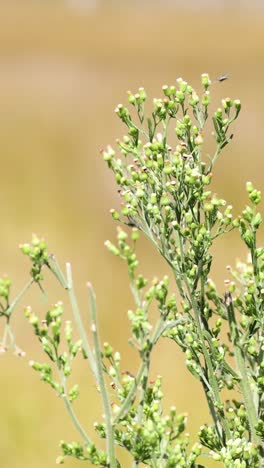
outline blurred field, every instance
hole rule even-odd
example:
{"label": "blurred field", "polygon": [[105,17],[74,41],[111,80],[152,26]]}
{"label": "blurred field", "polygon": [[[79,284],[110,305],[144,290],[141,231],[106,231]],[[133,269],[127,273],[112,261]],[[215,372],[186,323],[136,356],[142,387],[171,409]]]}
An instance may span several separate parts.
{"label": "blurred field", "polygon": [[[239,210],[246,201],[244,186],[246,180],[251,180],[262,189],[264,164],[262,139],[264,111],[263,83],[264,79],[264,17],[229,9],[221,15],[176,12],[144,9],[107,8],[85,14],[71,9],[62,2],[19,1],[0,2],[0,136],[1,182],[0,196],[1,216],[0,244],[1,274],[7,272],[14,280],[14,292],[24,285],[26,261],[18,251],[17,245],[30,239],[32,231],[46,237],[52,251],[63,262],[70,260],[73,266],[76,287],[84,313],[87,313],[85,282],[89,279],[96,288],[101,320],[102,339],[110,341],[123,354],[124,368],[135,369],[136,363],[135,352],[127,346],[127,309],[133,306],[128,288],[124,266],[106,252],[102,243],[108,238],[114,239],[116,227],[108,214],[109,209],[119,203],[112,177],[99,157],[100,148],[122,136],[124,131],[113,111],[117,103],[125,101],[127,89],[135,90],[143,84],[150,97],[158,97],[162,84],[172,84],[179,75],[199,87],[199,75],[207,70],[213,78],[224,72],[230,73],[230,80],[214,85],[216,107],[221,97],[241,98],[243,111],[236,126],[235,138],[218,163],[214,184],[215,190]],[[2,468],[41,468],[54,466],[60,439],[73,440],[76,436],[61,403],[28,366],[28,359],[41,359],[37,344],[21,313],[23,305],[30,303],[44,310],[49,304],[39,306],[40,292],[35,289],[17,311],[16,335],[18,344],[28,353],[25,359],[18,359],[10,354],[1,357],[0,464]],[[175,403],[179,412],[188,412],[191,420],[189,430],[192,434],[207,418],[207,410],[200,388],[185,370],[182,354],[166,342],[157,351],[152,373],[164,375],[164,389],[168,396],[167,407]],[[75,381],[80,381],[82,400],[76,405],[91,431],[93,421],[102,417],[94,385],[88,371],[80,364],[76,371]],[[214,277],[222,288],[226,265],[245,253],[236,237],[231,236],[215,250],[217,265],[214,270]],[[165,274],[167,267],[143,238],[139,250],[142,269],[148,277]],[[51,282],[48,303],[61,299],[68,303],[65,294]],[[77,462],[69,460],[66,465],[70,468],[77,466]],[[130,466],[129,460],[123,458],[122,467]]]}

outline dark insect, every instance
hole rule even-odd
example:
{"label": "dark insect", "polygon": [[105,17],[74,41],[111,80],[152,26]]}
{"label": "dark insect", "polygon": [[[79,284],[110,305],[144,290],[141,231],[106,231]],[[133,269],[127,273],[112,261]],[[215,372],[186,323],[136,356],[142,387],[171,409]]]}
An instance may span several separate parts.
{"label": "dark insect", "polygon": [[222,74],[224,75],[220,75],[217,79],[217,81],[221,82],[227,80],[229,78],[228,74]]}

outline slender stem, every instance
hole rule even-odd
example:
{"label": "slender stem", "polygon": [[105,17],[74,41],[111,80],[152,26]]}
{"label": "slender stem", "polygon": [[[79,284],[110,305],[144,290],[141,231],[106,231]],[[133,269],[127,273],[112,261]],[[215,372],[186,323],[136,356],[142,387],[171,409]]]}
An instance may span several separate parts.
{"label": "slender stem", "polygon": [[146,357],[144,357],[144,364],[145,362],[144,370],[141,381],[142,382],[140,388],[141,392],[140,399],[137,411],[137,422],[140,426],[141,425],[143,416],[144,407],[144,403],[146,395],[147,388],[149,375],[150,361],[150,354]]}
{"label": "slender stem", "polygon": [[82,345],[85,352],[87,356],[90,366],[95,377],[96,381],[98,381],[97,370],[95,359],[90,346],[85,329],[83,325],[78,305],[73,287],[72,279],[71,266],[69,262],[66,265],[67,283],[68,291],[73,312],[74,317],[82,340]]}
{"label": "slender stem", "polygon": [[165,320],[165,323],[163,319],[158,322],[154,332],[153,335],[152,342],[154,346],[156,342],[157,342],[159,338],[165,331],[175,327],[176,326],[180,323],[186,321],[185,317],[180,317],[179,319],[166,322]]}
{"label": "slender stem", "polygon": [[[214,371],[211,358],[209,353],[206,347],[204,340],[203,332],[200,319],[199,309],[196,301],[194,297],[191,292],[187,278],[186,281],[186,285],[192,305],[195,316],[197,327],[203,354],[209,374],[209,381],[213,391],[214,397],[217,403],[217,408],[220,409],[220,419],[222,427],[228,440],[231,436],[230,431],[226,418],[221,414],[223,405],[221,399],[217,380]],[[217,428],[219,429],[219,421],[218,417],[219,413],[214,410],[212,414]],[[212,411],[212,405],[209,405],[210,411]]]}
{"label": "slender stem", "polygon": [[[165,254],[164,254],[160,248],[159,250],[162,255],[168,262],[173,269],[174,277],[179,290],[181,296],[190,303],[195,315],[195,320],[196,322],[204,357],[208,369],[209,375],[209,380],[211,385],[207,388],[211,391],[213,390],[214,397],[217,403],[217,406],[221,408],[223,406],[221,400],[217,381],[215,376],[211,359],[207,349],[204,342],[204,338],[200,320],[199,308],[192,292],[186,275],[182,275],[183,283],[185,284],[188,294],[189,295],[185,294],[182,282],[179,278],[174,268],[168,260]],[[214,402],[209,402],[210,399],[207,393],[206,395],[210,411],[214,420],[219,436],[221,435],[219,424],[219,418],[214,406]],[[230,438],[230,432],[228,424],[224,417],[220,416],[221,422],[222,427],[225,433],[227,438]],[[184,254],[181,236],[179,234],[179,243],[182,259],[184,258]],[[205,379],[202,380],[206,383]]]}
{"label": "slender stem", "polygon": [[[130,408],[132,403],[134,400],[138,385],[140,382],[145,371],[146,363],[142,362],[139,368],[138,372],[130,389],[122,405],[119,410],[114,419],[114,423],[118,422],[126,415]],[[158,322],[153,333],[151,341],[153,345],[155,344],[164,331],[172,326],[175,326],[178,322],[178,320],[173,322],[173,325],[169,324],[164,325],[164,321],[162,317]],[[183,320],[180,317],[179,321]]]}
{"label": "slender stem", "polygon": [[51,254],[50,259],[50,260],[52,260],[54,267],[51,266],[49,262],[47,266],[49,266],[48,267],[58,280],[64,289],[66,289],[68,288],[68,284],[60,267],[55,256]]}
{"label": "slender stem", "polygon": [[6,319],[6,323],[4,329],[4,331],[1,343],[5,348],[6,346],[7,338],[9,335],[11,346],[12,347],[13,347],[15,343],[14,335],[11,328],[10,329],[9,321],[10,323],[10,318],[14,309],[19,302],[34,282],[34,278],[31,278],[14,300],[7,308],[4,312],[3,315],[4,315]]}
{"label": "slender stem", "polygon": [[222,149],[221,144],[218,144],[218,145],[212,160],[211,159],[211,163],[209,167],[209,173],[212,169],[212,168],[214,165],[218,157],[221,152]]}
{"label": "slender stem", "polygon": [[99,388],[101,393],[105,416],[106,428],[106,432],[107,452],[109,459],[109,463],[111,468],[116,468],[115,446],[114,439],[114,434],[112,418],[111,409],[109,398],[104,377],[104,374],[102,362],[102,353],[101,353],[99,336],[97,320],[96,305],[95,294],[90,283],[87,284],[88,289],[90,306],[91,319],[92,327],[91,325],[92,332],[95,351],[95,355]]}
{"label": "slender stem", "polygon": [[8,323],[6,323],[4,329],[3,336],[1,342],[1,346],[4,346],[2,347],[7,348],[7,343],[6,345],[7,340],[8,328],[9,327]]}
{"label": "slender stem", "polygon": [[190,302],[188,297],[187,297],[181,280],[175,271],[174,266],[173,268],[173,272],[174,278],[178,288],[180,295],[185,301]]}
{"label": "slender stem", "polygon": [[233,305],[232,299],[230,296],[227,306],[228,317],[228,321],[230,329],[231,339],[233,344],[236,362],[241,378],[239,383],[247,413],[250,429],[252,440],[256,445],[261,445],[261,440],[257,435],[255,427],[257,423],[258,419],[257,410],[254,404],[254,400],[251,389],[247,370],[246,368],[244,354],[239,343],[240,338]]}
{"label": "slender stem", "polygon": [[10,304],[5,313],[5,315],[10,317],[14,309],[18,303],[34,282],[34,280],[32,277],[20,292],[11,304]]}
{"label": "slender stem", "polygon": [[258,421],[257,414],[252,395],[252,391],[250,385],[247,372],[245,365],[245,360],[242,352],[238,345],[234,345],[234,351],[238,368],[241,376],[240,387],[242,392],[245,405],[249,422],[252,439],[255,444],[259,445],[261,441],[260,440],[256,433],[255,427]]}
{"label": "slender stem", "polygon": [[67,393],[66,385],[65,380],[65,376],[61,377],[62,381],[63,388],[64,394],[63,392],[62,398],[66,407],[68,413],[76,429],[79,433],[85,442],[86,445],[90,445],[91,441],[89,437],[79,421],[74,411],[71,403],[68,398]]}
{"label": "slender stem", "polygon": [[118,412],[114,418],[114,419],[113,423],[115,424],[119,422],[127,413],[128,412],[135,397],[138,385],[141,380],[144,373],[146,364],[142,362],[139,368],[138,372],[130,389]]}
{"label": "slender stem", "polygon": [[[225,433],[227,440],[231,437],[229,428],[228,423],[224,416],[221,415],[222,411],[221,409],[223,405],[221,399],[219,391],[218,383],[215,375],[211,358],[209,353],[206,347],[204,337],[198,305],[194,295],[190,287],[188,279],[184,273],[183,278],[194,313],[195,317],[195,320],[202,350],[202,351],[208,371],[209,375],[208,379],[212,388],[214,397],[216,401],[218,410],[220,408],[220,414],[214,410],[212,414],[215,423],[220,435],[219,422],[219,415],[220,417],[221,425]],[[184,253],[181,238],[179,235],[179,242],[182,258],[184,260]],[[212,412],[213,405],[209,405],[210,412]],[[208,396],[207,394],[207,402],[208,400]]]}
{"label": "slender stem", "polygon": [[9,324],[6,324],[7,330],[8,336],[9,334],[11,348],[14,348],[15,346],[15,337],[13,332]]}
{"label": "slender stem", "polygon": [[[138,386],[144,376],[146,377],[145,382],[147,382],[148,376],[148,363],[143,360],[141,364],[137,374],[131,387],[128,393],[119,410],[114,419],[114,423],[119,422],[122,417],[126,415],[130,408],[135,398]],[[134,284],[135,279],[134,274],[130,274],[131,285],[130,287],[137,307],[141,307],[141,300],[138,289]],[[155,242],[153,238],[150,239]]]}
{"label": "slender stem", "polygon": [[[143,403],[145,400],[146,391],[147,387],[149,373],[150,363],[150,355],[154,345],[155,345],[162,334],[164,330],[165,326],[164,327],[165,322],[164,318],[162,317],[161,316],[157,323],[150,341],[148,355],[144,357],[144,364],[145,364],[143,373],[142,374],[141,396],[138,411],[138,424],[141,424],[141,422],[143,414]],[[179,322],[181,321],[180,319]]]}

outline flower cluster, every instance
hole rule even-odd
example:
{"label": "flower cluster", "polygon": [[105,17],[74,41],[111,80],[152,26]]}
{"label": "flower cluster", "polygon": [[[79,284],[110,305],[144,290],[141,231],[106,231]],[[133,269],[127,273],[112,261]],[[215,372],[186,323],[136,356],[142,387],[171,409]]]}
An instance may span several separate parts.
{"label": "flower cluster", "polygon": [[[29,323],[33,326],[34,332],[41,344],[43,350],[48,357],[52,364],[56,366],[58,372],[59,380],[54,378],[52,365],[46,363],[42,364],[34,361],[30,361],[31,367],[39,373],[42,380],[50,385],[57,392],[59,396],[71,402],[78,397],[79,391],[78,385],[74,385],[67,393],[66,386],[66,380],[71,373],[73,360],[82,348],[82,344],[81,340],[74,342],[72,325],[70,321],[66,321],[64,327],[64,334],[62,331],[62,326],[63,304],[60,301],[47,311],[45,319],[41,320],[28,306],[25,310],[25,315],[28,319]],[[63,335],[68,349],[61,352],[60,347]]]}
{"label": "flower cluster", "polygon": [[[132,229],[130,238],[133,246],[129,245],[128,234],[120,227],[118,227],[117,240],[119,241],[117,246],[109,241],[105,243],[110,252],[126,261],[131,284],[131,288],[137,307],[135,311],[129,310],[128,317],[131,323],[132,338],[129,342],[143,355],[151,351],[152,347],[165,332],[165,331],[174,327],[176,323],[182,322],[183,318],[179,313],[176,302],[175,295],[169,296],[169,279],[167,275],[160,281],[156,278],[153,279],[152,283],[148,288],[148,280],[141,274],[136,275],[136,269],[138,265],[138,260],[135,251],[135,243],[139,236],[139,231],[135,228]],[[159,312],[157,328],[153,330],[153,326],[150,321],[149,316],[149,310],[154,300],[156,303],[156,307]]]}
{"label": "flower cluster", "polygon": [[[62,456],[58,457],[57,463],[63,463],[67,455],[103,467],[120,468],[120,463],[116,456],[116,445],[129,452],[133,460],[133,466],[201,468],[200,457],[205,455],[229,468],[258,468],[262,466],[264,449],[264,358],[264,248],[258,246],[257,235],[262,218],[257,209],[262,196],[250,181],[246,185],[249,203],[240,215],[233,219],[233,208],[210,189],[215,163],[222,150],[234,138],[229,129],[241,110],[240,100],[225,98],[215,112],[210,113],[212,83],[207,73],[201,76],[201,94],[180,77],[175,84],[162,86],[163,97],[154,99],[151,115],[146,115],[145,106],[147,95],[143,87],[136,93],[128,92],[129,109],[120,103],[115,111],[128,130],[122,140],[117,140],[118,153],[110,146],[103,151],[103,157],[114,174],[122,202],[121,210],[111,209],[112,218],[130,227],[130,234],[118,227],[116,244],[108,240],[105,244],[111,253],[126,262],[135,307],[127,312],[132,331],[129,341],[138,354],[140,362],[138,369],[131,371],[122,369],[120,353],[107,342],[101,345],[97,318],[96,299],[91,284],[87,283],[91,323],[89,336],[83,323],[74,291],[70,263],[66,264],[65,277],[54,256],[48,256],[46,242],[34,235],[31,243],[22,245],[21,251],[29,257],[32,264],[30,285],[35,282],[39,285],[43,279],[43,266],[47,266],[68,294],[80,339],[74,342],[71,322],[63,320],[64,309],[61,301],[51,307],[42,321],[28,306],[25,313],[49,361],[44,363],[31,361],[31,365],[62,399],[73,423],[81,438],[81,442],[61,442]],[[163,395],[160,376],[153,379],[151,375],[151,361],[156,343],[163,338],[172,340],[185,354],[186,367],[202,385],[212,420],[211,425],[205,424],[199,429],[198,442],[191,446],[189,435],[186,431],[187,417],[172,407],[166,416],[163,412]],[[72,404],[79,394],[78,384],[68,390],[66,384],[72,369],[72,362],[80,350],[91,369],[103,406],[103,420],[94,424],[95,431],[106,443],[104,451],[98,447],[86,433],[75,413]],[[227,267],[229,277],[224,281],[225,293],[220,292],[210,275],[213,258],[211,248],[216,238],[227,233],[236,229],[248,251],[248,262],[237,262],[236,268]],[[160,281],[155,277],[151,282],[137,271],[139,263],[136,253],[136,244],[141,231],[148,237],[169,266],[172,279],[165,275]],[[10,279],[0,279],[0,313],[8,319],[21,294],[10,306],[9,301]],[[209,158],[203,159],[205,127],[210,121],[216,150]],[[173,124],[174,136],[169,130]]]}
{"label": "flower cluster", "polygon": [[243,438],[238,438],[236,439],[228,440],[225,447],[222,448],[219,453],[212,452],[212,456],[213,460],[222,462],[226,468],[259,468],[259,454],[256,446],[247,440]]}
{"label": "flower cluster", "polygon": [[[213,134],[216,144],[215,152],[206,163],[202,158],[204,139],[204,127],[210,116],[209,109],[211,101],[211,81],[207,73],[201,76],[202,96],[180,77],[175,85],[163,87],[164,98],[153,99],[153,111],[150,117],[145,116],[144,107],[147,97],[143,88],[135,95],[129,92],[129,102],[134,108],[138,117],[138,124],[124,105],[117,106],[116,113],[128,129],[128,134],[117,142],[120,155],[110,146],[103,153],[103,157],[114,174],[123,201],[121,212],[110,210],[113,218],[142,231],[154,244],[171,268],[179,295],[173,306],[174,318],[182,317],[174,325],[163,330],[162,335],[175,341],[185,353],[187,369],[202,383],[214,423],[212,429],[205,426],[200,433],[200,440],[208,448],[222,454],[219,460],[223,459],[228,440],[230,447],[238,439],[244,440],[247,447],[257,447],[257,460],[261,451],[261,442],[259,438],[263,433],[263,402],[260,396],[263,392],[263,309],[264,287],[263,248],[257,248],[256,233],[263,219],[256,208],[261,199],[261,194],[249,181],[246,186],[251,204],[244,209],[241,215],[233,219],[232,206],[210,190],[214,165],[221,151],[233,138],[230,127],[239,114],[241,107],[240,100],[223,99],[220,107],[212,114]],[[242,287],[241,291],[234,281],[226,280],[226,295],[219,294],[210,274],[213,259],[210,250],[214,239],[237,228],[249,251],[250,259],[244,278],[232,272]],[[241,410],[235,411],[238,430],[225,407],[221,392],[224,388],[241,392],[242,398],[238,405]],[[143,307],[129,313],[129,318],[135,326],[141,325],[140,333],[145,336],[149,329],[149,323]],[[169,126],[173,121],[176,137],[174,144],[168,144]],[[114,254],[124,257],[119,248],[111,246]],[[225,331],[226,321],[229,329],[227,338]],[[242,407],[247,408],[242,418]]]}
{"label": "flower cluster", "polygon": [[[72,457],[78,460],[83,461],[88,461],[92,463],[92,465],[103,467],[109,467],[109,464],[107,460],[107,455],[104,451],[100,450],[92,443],[85,447],[81,443],[77,442],[72,442],[70,443],[63,441],[60,442],[60,447],[62,451],[63,455],[56,458],[56,464],[63,464],[66,457]],[[117,468],[121,466],[117,465]]]}
{"label": "flower cluster", "polygon": [[[116,443],[131,453],[134,459],[138,463],[143,463],[149,466],[160,466],[173,467],[177,466],[196,467],[196,460],[201,455],[201,444],[196,444],[190,449],[189,434],[184,434],[186,427],[186,415],[177,415],[175,406],[171,408],[169,415],[163,415],[162,406],[163,393],[161,389],[161,377],[157,377],[155,381],[150,382],[145,391],[143,400],[137,400],[132,404],[124,417],[118,419],[114,431]],[[120,394],[120,380],[117,384],[114,380],[111,385],[111,388],[117,390],[118,395],[122,394],[122,399],[128,394],[136,378],[125,372],[121,382],[122,390]],[[106,437],[105,423],[95,423],[95,429],[102,438]],[[113,410],[114,414],[118,415],[120,409],[118,405],[113,404]],[[111,373],[116,377],[116,371]]]}
{"label": "flower cluster", "polygon": [[[211,260],[208,250],[214,237],[231,228],[232,224],[231,206],[225,207],[225,201],[220,199],[206,188],[211,183],[213,165],[221,150],[230,140],[228,133],[230,125],[237,117],[241,107],[239,101],[226,98],[222,103],[222,108],[217,110],[213,116],[215,131],[214,135],[217,143],[216,152],[208,166],[201,160],[201,151],[203,143],[203,131],[208,115],[208,108],[210,101],[210,78],[204,74],[201,79],[204,90],[201,100],[193,88],[181,79],[177,79],[177,86],[163,86],[165,98],[161,99],[154,99],[152,117],[144,117],[144,103],[147,95],[141,90],[135,95],[129,94],[129,101],[136,109],[139,116],[139,126],[134,122],[128,109],[120,104],[115,111],[128,128],[128,134],[118,144],[122,158],[117,157],[115,151],[109,146],[103,153],[103,157],[115,175],[116,181],[120,188],[119,192],[124,201],[121,212],[127,219],[127,224],[138,227],[152,240],[171,266],[177,269],[180,275],[183,267],[179,259],[180,243],[187,252],[190,275],[194,276],[200,257],[205,257],[208,265]],[[175,120],[175,129],[177,140],[174,147],[168,144],[168,128],[171,120]],[[113,219],[119,219],[120,215],[116,210],[112,210]],[[215,232],[212,237],[213,227]]]}
{"label": "flower cluster", "polygon": [[47,247],[46,242],[42,239],[38,238],[35,234],[33,234],[31,243],[20,244],[20,248],[22,253],[29,257],[32,263],[31,271],[31,275],[35,282],[38,283],[44,278],[41,272],[43,265],[49,265],[49,257],[47,251]]}

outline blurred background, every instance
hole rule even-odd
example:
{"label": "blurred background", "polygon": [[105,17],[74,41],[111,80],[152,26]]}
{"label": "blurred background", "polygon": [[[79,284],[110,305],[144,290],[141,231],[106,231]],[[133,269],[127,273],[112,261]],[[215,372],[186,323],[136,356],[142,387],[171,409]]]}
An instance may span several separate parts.
{"label": "blurred background", "polygon": [[[84,317],[88,310],[85,282],[92,281],[97,293],[102,340],[107,340],[123,354],[123,369],[135,370],[138,362],[135,352],[127,343],[128,331],[127,310],[134,307],[128,286],[125,265],[107,252],[103,245],[106,239],[115,240],[116,225],[109,214],[109,208],[120,206],[113,178],[100,156],[100,149],[124,134],[125,130],[115,115],[114,108],[120,102],[126,103],[126,90],[136,91],[139,86],[144,86],[150,98],[160,97],[163,84],[171,85],[180,76],[200,90],[200,73],[208,72],[213,80],[223,73],[229,73],[228,81],[213,84],[213,107],[218,107],[222,97],[241,98],[243,109],[234,129],[235,137],[216,165],[213,189],[239,212],[246,202],[245,183],[249,179],[262,190],[264,165],[262,136],[264,117],[264,13],[261,1],[177,1],[45,0],[1,0],[0,5],[0,139],[1,179],[0,194],[1,218],[0,243],[1,274],[7,273],[13,280],[13,298],[26,282],[27,261],[18,250],[18,243],[29,241],[33,231],[44,237],[62,265],[68,260],[72,263],[75,286]],[[16,311],[16,342],[27,354],[21,359],[9,352],[1,356],[0,447],[0,462],[2,468],[41,468],[54,466],[60,439],[74,440],[78,437],[64,409],[63,404],[29,367],[29,359],[43,360],[38,344],[22,313],[24,306],[30,304],[41,313],[52,303],[63,299],[68,317],[70,313],[67,297],[51,278],[45,282],[49,292],[45,303],[37,287],[24,299]],[[175,403],[178,411],[188,413],[190,421],[188,429],[193,437],[201,424],[208,421],[207,408],[200,387],[186,371],[182,353],[165,340],[156,351],[151,371],[152,378],[161,373],[164,377],[165,409]],[[73,382],[81,385],[81,398],[74,404],[84,423],[93,436],[93,421],[100,420],[102,411],[94,383],[86,366],[80,361],[76,366]],[[220,290],[224,290],[225,266],[246,254],[237,235],[229,235],[214,248],[215,264],[212,275]],[[149,278],[167,273],[168,269],[151,246],[142,237],[138,249],[141,271]],[[122,467],[131,467],[130,459],[121,455]],[[65,465],[70,468],[80,464],[69,459]]]}

